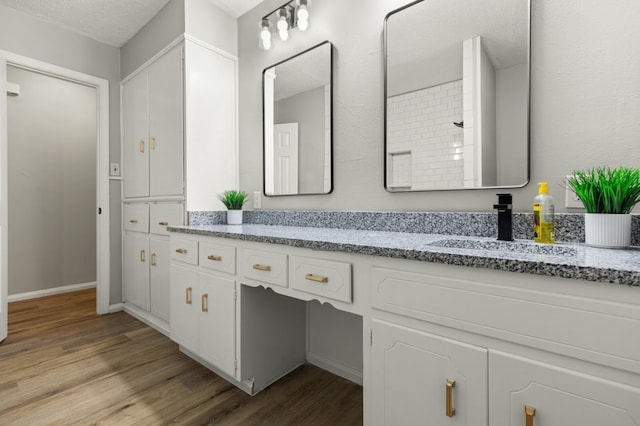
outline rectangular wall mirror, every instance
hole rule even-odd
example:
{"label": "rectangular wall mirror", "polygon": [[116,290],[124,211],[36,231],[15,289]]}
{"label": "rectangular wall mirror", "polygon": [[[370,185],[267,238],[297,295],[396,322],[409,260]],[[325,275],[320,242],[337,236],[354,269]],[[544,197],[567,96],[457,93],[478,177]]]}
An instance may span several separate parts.
{"label": "rectangular wall mirror", "polygon": [[385,186],[388,191],[415,191],[525,186],[529,179],[530,0],[421,0],[389,13],[385,19],[384,31],[385,75]]}
{"label": "rectangular wall mirror", "polygon": [[304,194],[329,194],[332,189],[332,44],[326,41],[268,68],[263,71],[263,142],[264,167],[264,193],[268,196],[299,195]]}

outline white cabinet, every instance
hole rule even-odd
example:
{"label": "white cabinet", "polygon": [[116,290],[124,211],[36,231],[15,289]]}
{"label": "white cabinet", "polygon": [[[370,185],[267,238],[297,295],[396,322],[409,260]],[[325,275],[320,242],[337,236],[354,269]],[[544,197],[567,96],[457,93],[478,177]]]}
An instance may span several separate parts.
{"label": "white cabinet", "polygon": [[[640,331],[640,305],[638,297],[619,287],[599,288],[580,281],[473,270],[473,274],[462,268],[397,261],[381,261],[370,269],[373,311],[372,328],[372,397],[367,403],[375,424],[463,424],[512,426],[617,425],[640,425],[640,378],[638,374],[640,347],[637,340],[624,338]],[[456,381],[451,393],[456,413],[450,420],[443,417],[446,405],[445,381],[450,378]]]}
{"label": "white cabinet", "polygon": [[178,196],[183,194],[183,138],[182,47],[178,46],[170,50],[122,86],[122,110],[123,194],[124,198],[168,196]]}
{"label": "white cabinet", "polygon": [[169,308],[170,254],[167,227],[171,225],[181,225],[183,221],[183,203],[123,203],[123,226],[125,230],[123,234],[123,275],[125,308],[135,305],[138,309],[135,313],[142,315],[150,314],[150,318],[141,319],[158,319],[166,323],[170,321]]}
{"label": "white cabinet", "polygon": [[[171,339],[210,365],[232,377],[236,377],[236,286],[233,277],[212,273],[197,267],[197,242],[193,241],[177,239],[177,242],[172,239],[172,251],[185,250],[193,253],[196,262],[180,263],[188,259],[176,257],[171,267],[170,284]],[[184,244],[188,241],[196,244]]]}
{"label": "white cabinet", "polygon": [[482,348],[378,320],[373,320],[372,364],[373,368],[372,391],[373,423],[383,425],[469,425],[478,426],[487,425],[487,350]]}
{"label": "white cabinet", "polygon": [[489,399],[490,403],[489,418],[490,424],[519,426],[524,425],[557,426],[575,425],[588,426],[614,425],[619,426],[640,425],[640,388],[626,385],[564,368],[498,351],[489,351]]}

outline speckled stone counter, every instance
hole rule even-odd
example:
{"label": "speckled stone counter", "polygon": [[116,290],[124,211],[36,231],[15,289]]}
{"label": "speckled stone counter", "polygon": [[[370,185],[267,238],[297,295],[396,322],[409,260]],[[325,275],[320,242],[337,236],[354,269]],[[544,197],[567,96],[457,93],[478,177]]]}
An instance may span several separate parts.
{"label": "speckled stone counter", "polygon": [[597,249],[578,244],[539,245],[527,240],[517,240],[513,242],[498,242],[493,238],[420,233],[309,227],[246,224],[242,225],[197,225],[168,228],[172,232],[285,245],[328,251],[335,251],[465,266],[577,279],[634,286],[640,287],[640,250],[636,247],[626,250]]}

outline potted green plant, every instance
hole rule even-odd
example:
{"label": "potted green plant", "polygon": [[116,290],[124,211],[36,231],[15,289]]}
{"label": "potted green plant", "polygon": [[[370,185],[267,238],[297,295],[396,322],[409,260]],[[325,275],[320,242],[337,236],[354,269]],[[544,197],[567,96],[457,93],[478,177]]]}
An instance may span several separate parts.
{"label": "potted green plant", "polygon": [[624,248],[629,246],[631,241],[631,211],[640,200],[640,169],[624,167],[611,168],[607,167],[595,167],[585,171],[574,171],[572,176],[568,177],[567,182],[568,187],[580,198],[586,210],[585,219],[585,243],[590,246],[613,248]]}
{"label": "potted green plant", "polygon": [[242,224],[242,207],[248,198],[248,194],[246,192],[237,190],[228,190],[219,195],[219,199],[227,207],[227,224],[232,225]]}

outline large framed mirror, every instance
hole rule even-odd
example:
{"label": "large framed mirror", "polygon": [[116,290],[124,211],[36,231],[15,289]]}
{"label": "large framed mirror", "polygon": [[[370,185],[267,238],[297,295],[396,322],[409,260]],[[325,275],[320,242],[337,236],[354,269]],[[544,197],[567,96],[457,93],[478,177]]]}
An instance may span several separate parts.
{"label": "large framed mirror", "polygon": [[389,13],[384,21],[385,91],[385,188],[391,192],[516,187],[527,185],[529,178],[530,10],[530,0],[419,0]]}
{"label": "large framed mirror", "polygon": [[274,65],[263,71],[263,144],[264,166],[264,193],[268,196],[276,196],[310,194],[329,194],[333,188],[332,173],[332,44],[326,41]]}

